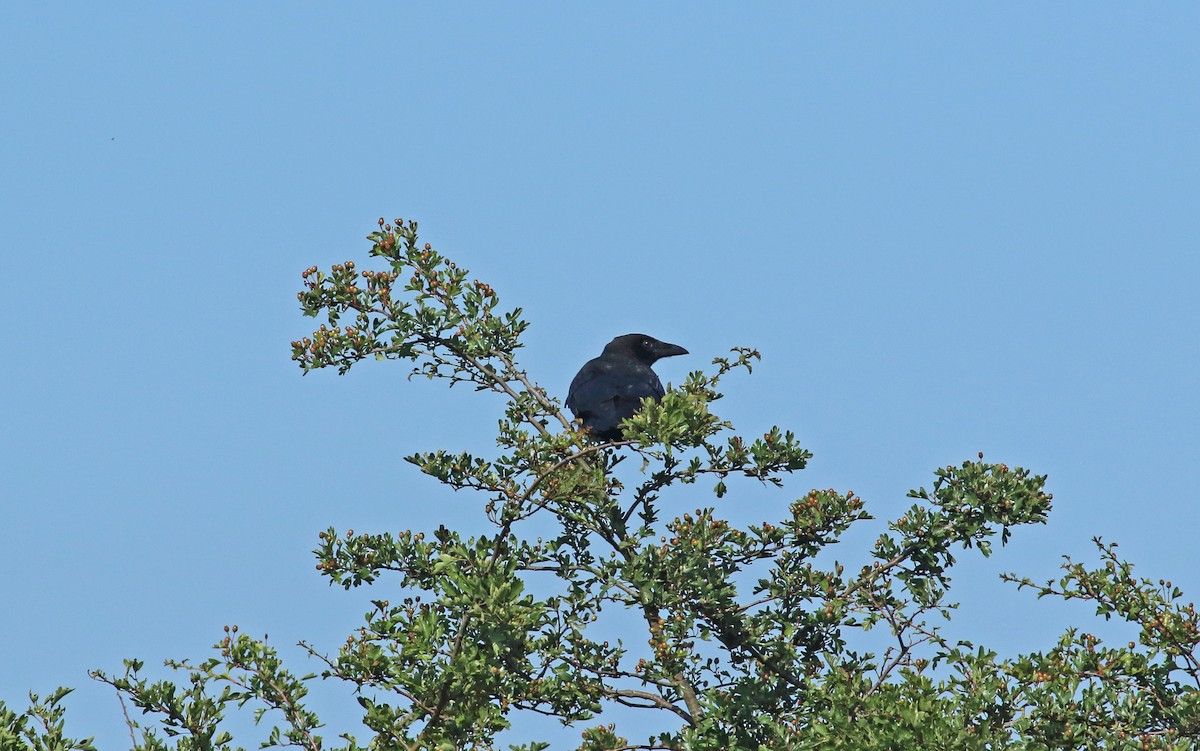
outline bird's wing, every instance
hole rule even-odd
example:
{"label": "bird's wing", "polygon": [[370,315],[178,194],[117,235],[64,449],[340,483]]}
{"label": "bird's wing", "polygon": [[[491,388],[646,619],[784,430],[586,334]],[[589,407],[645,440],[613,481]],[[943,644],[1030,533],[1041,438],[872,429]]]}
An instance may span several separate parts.
{"label": "bird's wing", "polygon": [[661,382],[650,368],[639,363],[600,357],[588,362],[580,371],[572,382],[566,403],[573,413],[590,427],[606,430],[614,429],[618,423],[636,412],[643,398],[660,398],[664,393]]}
{"label": "bird's wing", "polygon": [[612,375],[613,367],[612,363],[601,358],[595,358],[584,365],[571,382],[567,398],[565,403],[577,417],[582,417],[598,402],[610,400],[616,389],[616,382]]}

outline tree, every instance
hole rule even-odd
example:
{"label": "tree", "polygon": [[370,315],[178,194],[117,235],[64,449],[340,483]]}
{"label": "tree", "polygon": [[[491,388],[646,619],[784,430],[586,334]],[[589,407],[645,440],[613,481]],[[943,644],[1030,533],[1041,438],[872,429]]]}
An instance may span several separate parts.
{"label": "tree", "polygon": [[[298,677],[284,667],[271,645],[229,629],[207,661],[170,663],[188,678],[180,684],[143,677],[140,661],[127,661],[124,676],[94,673],[153,721],[130,724],[135,749],[230,749],[233,740],[220,723],[228,709],[252,703],[257,717],[273,717],[264,746],[329,747],[317,715],[304,704],[309,680],[342,680],[354,691],[373,736],[365,745],[342,735],[340,749],[489,749],[514,713],[530,711],[583,727],[581,751],[628,749],[1192,749],[1200,736],[1200,630],[1195,610],[1170,583],[1138,579],[1112,546],[1097,540],[1100,562],[1094,569],[1067,559],[1061,579],[1040,584],[1010,574],[1005,578],[1042,596],[1089,600],[1105,618],[1119,617],[1139,628],[1139,641],[1112,646],[1074,628],[1050,649],[1005,660],[986,648],[943,638],[942,627],[951,616],[950,572],[964,549],[987,556],[1019,526],[1044,523],[1052,506],[1043,475],[978,459],[936,469],[931,486],[908,492],[913,503],[852,569],[819,555],[854,525],[871,517],[851,492],[812,489],[780,511],[778,520],[737,527],[720,510],[744,480],[780,485],[811,458],[792,433],[777,428],[749,439],[712,411],[726,376],[751,371],[759,353],[738,347],[626,421],[621,441],[592,441],[518,364],[524,322],[520,308],[504,311],[494,290],[418,239],[416,223],[382,220],[370,239],[381,268],[360,271],[354,262],[305,271],[299,299],[306,315],[327,317],[312,335],[293,343],[293,356],[306,371],[335,366],[342,374],[364,359],[408,361],[417,374],[494,393],[507,405],[491,457],[437,450],[407,457],[420,471],[451,487],[475,492],[494,532],[470,538],[444,527],[426,532],[321,533],[316,565],[330,581],[351,589],[386,581],[403,592],[398,602],[376,599],[364,625],[332,656],[306,646],[323,667],[321,674]],[[596,717],[613,707],[658,714],[660,733],[630,741]],[[712,505],[678,514],[671,492],[711,487]],[[1,715],[0,750],[41,746],[9,745],[22,731],[10,713]],[[600,618],[621,618],[629,638],[604,638]],[[546,749],[535,740],[512,749]]]}

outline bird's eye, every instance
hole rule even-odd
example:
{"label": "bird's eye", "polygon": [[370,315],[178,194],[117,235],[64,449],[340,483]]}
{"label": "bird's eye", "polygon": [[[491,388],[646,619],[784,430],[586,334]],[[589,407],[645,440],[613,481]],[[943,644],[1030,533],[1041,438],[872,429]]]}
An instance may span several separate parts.
{"label": "bird's eye", "polygon": [[650,340],[643,340],[641,343],[644,349],[651,349],[652,347]]}

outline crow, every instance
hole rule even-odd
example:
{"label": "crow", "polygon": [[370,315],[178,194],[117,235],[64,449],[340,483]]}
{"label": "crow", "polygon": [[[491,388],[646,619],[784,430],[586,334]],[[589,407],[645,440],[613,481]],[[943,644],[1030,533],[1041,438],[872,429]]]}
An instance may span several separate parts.
{"label": "crow", "polygon": [[591,435],[602,440],[617,440],[621,438],[619,423],[639,410],[642,398],[657,399],[665,394],[663,386],[651,367],[659,358],[687,354],[687,350],[677,345],[666,343],[642,334],[627,334],[613,339],[604,349],[601,355],[585,364],[570,384],[566,405]]}

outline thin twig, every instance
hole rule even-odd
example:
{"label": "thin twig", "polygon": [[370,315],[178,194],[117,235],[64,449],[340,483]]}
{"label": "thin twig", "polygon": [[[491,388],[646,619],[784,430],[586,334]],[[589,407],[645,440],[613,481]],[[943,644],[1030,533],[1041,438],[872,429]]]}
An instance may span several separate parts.
{"label": "thin twig", "polygon": [[131,743],[131,751],[138,746],[134,732],[135,724],[129,716],[121,691],[114,685],[114,689],[116,690],[121,707],[123,715],[130,733]]}

